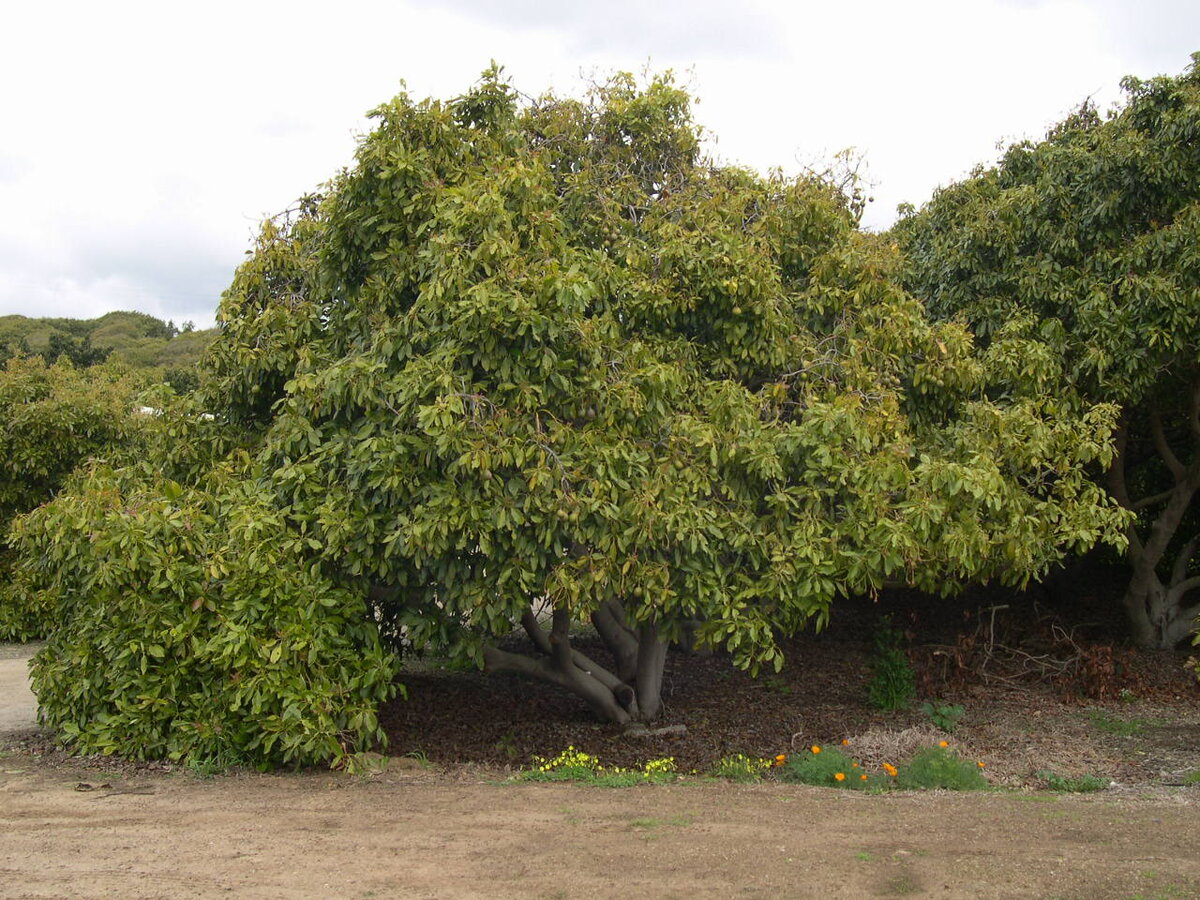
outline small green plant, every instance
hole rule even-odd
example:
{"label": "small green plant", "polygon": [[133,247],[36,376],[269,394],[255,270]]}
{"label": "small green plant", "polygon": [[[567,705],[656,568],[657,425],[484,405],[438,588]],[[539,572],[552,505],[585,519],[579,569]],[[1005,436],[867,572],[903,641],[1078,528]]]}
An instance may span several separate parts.
{"label": "small green plant", "polygon": [[411,760],[417,764],[420,768],[428,770],[433,768],[433,764],[429,759],[426,753],[422,750],[416,749],[403,754],[402,758]]}
{"label": "small green plant", "polygon": [[1182,780],[1183,784],[1191,785],[1192,784],[1200,784],[1200,770],[1196,770],[1185,775]]}
{"label": "small green plant", "polygon": [[768,677],[763,680],[765,687],[774,692],[784,695],[789,695],[793,693],[793,688],[786,679],[778,675]]}
{"label": "small green plant", "polygon": [[890,616],[885,616],[881,620],[874,633],[874,648],[871,664],[873,676],[867,687],[869,701],[872,706],[884,710],[895,710],[907,707],[915,697],[915,676],[903,645],[903,635],[892,626]]}
{"label": "small green plant", "polygon": [[779,775],[782,780],[818,786],[857,790],[881,789],[885,787],[886,776],[871,776],[863,770],[860,764],[837,749],[824,749],[815,745],[804,753],[793,755],[780,768]]}
{"label": "small green plant", "polygon": [[875,860],[873,856],[869,851],[858,851],[855,855],[855,859],[859,861],[868,862]]}
{"label": "small green plant", "polygon": [[905,789],[928,789],[973,790],[984,789],[988,787],[978,763],[972,763],[959,757],[955,751],[940,746],[922,749],[904,766],[899,769],[895,780],[898,787]]}
{"label": "small green plant", "polygon": [[571,781],[606,787],[622,787],[640,784],[677,781],[678,775],[674,757],[651,760],[638,769],[602,766],[598,758],[570,746],[553,759],[534,757],[535,767],[518,773],[515,779],[525,781]]}
{"label": "small green plant", "polygon": [[1136,735],[1152,724],[1147,720],[1139,718],[1122,719],[1110,715],[1102,711],[1094,711],[1089,714],[1089,718],[1096,727],[1103,731],[1113,734],[1126,737]]}
{"label": "small green plant", "polygon": [[770,760],[751,757],[738,753],[721,758],[713,765],[709,773],[715,777],[736,782],[744,783],[760,781],[764,775],[773,765]]}
{"label": "small green plant", "polygon": [[921,712],[928,716],[932,724],[939,729],[947,733],[953,733],[965,711],[961,705],[950,704],[940,700],[931,700],[922,703],[919,708]]}
{"label": "small green plant", "polygon": [[504,753],[511,760],[518,756],[520,751],[517,748],[514,730],[510,729],[499,738],[494,747]]}
{"label": "small green plant", "polygon": [[186,769],[192,775],[199,778],[208,778],[225,774],[234,767],[246,765],[246,760],[228,750],[220,750],[210,755],[191,754],[186,761]]}
{"label": "small green plant", "polygon": [[1062,776],[1050,770],[1039,770],[1034,776],[1045,782],[1047,789],[1058,792],[1078,793],[1093,792],[1106,789],[1109,785],[1108,781],[1103,778],[1091,775],[1087,775],[1076,777]]}

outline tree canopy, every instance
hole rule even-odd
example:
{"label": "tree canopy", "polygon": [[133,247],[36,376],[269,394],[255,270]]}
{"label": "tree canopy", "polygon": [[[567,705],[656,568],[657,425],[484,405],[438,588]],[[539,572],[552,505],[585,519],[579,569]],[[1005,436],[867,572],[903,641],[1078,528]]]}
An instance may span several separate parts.
{"label": "tree canopy", "polygon": [[1200,53],[1182,76],[1124,80],[1126,103],[1106,116],[1087,103],[1038,142],[1023,142],[1009,148],[998,165],[939,192],[928,205],[899,224],[895,231],[911,262],[907,284],[937,317],[965,322],[987,343],[1016,332],[1038,335],[1051,354],[1052,364],[1036,356],[1020,364],[1063,404],[1114,403],[1122,407],[1116,454],[1104,480],[1113,498],[1138,515],[1127,530],[1131,579],[1123,599],[1136,640],[1143,645],[1169,647],[1187,635],[1200,608],[1194,592],[1200,587],[1200,521],[1194,502],[1200,475]]}
{"label": "tree canopy", "polygon": [[0,640],[27,639],[43,634],[46,627],[39,607],[24,591],[9,583],[11,556],[3,544],[14,518],[53,498],[76,467],[90,458],[120,454],[134,439],[133,405],[138,383],[125,369],[103,365],[80,371],[66,360],[49,367],[40,357],[10,359],[0,370]]}
{"label": "tree canopy", "polygon": [[[327,571],[373,595],[383,631],[403,646],[447,648],[492,670],[520,672],[562,683],[609,720],[653,719],[661,710],[662,655],[689,630],[700,644],[726,647],[741,666],[782,665],[775,637],[824,620],[835,597],[898,581],[945,592],[979,577],[1024,582],[1071,551],[1118,538],[1124,516],[1084,474],[1085,465],[1109,463],[1115,407],[1056,404],[1020,361],[1052,358],[1054,346],[1033,330],[1011,329],[982,354],[958,323],[930,324],[919,301],[900,288],[898,248],[858,230],[849,199],[819,177],[768,177],[704,161],[687,93],[663,75],[644,85],[618,75],[581,100],[546,96],[524,103],[494,68],[471,91],[449,102],[398,97],[373,112],[378,127],[361,142],[354,168],[267,226],[223,299],[206,372],[209,405],[219,417],[259,434],[258,460],[288,521]],[[576,622],[591,623],[614,654],[611,668],[581,655],[570,642]],[[518,623],[543,655],[527,658],[497,644]]]}

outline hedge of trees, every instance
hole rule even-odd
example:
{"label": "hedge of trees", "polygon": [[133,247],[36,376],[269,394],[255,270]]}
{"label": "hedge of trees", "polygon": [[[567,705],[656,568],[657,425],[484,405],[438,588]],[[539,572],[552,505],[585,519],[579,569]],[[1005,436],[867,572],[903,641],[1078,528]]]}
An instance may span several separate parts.
{"label": "hedge of trees", "polygon": [[[392,692],[397,654],[416,649],[560,684],[613,724],[652,721],[661,713],[663,659],[672,641],[724,648],[742,668],[782,667],[778,637],[824,622],[837,598],[900,584],[948,594],[977,579],[1021,585],[1098,543],[1129,550],[1135,566],[1164,526],[1142,528],[1113,471],[1162,494],[1153,474],[1129,478],[1140,427],[1158,449],[1173,442],[1171,384],[1195,367],[1195,340],[1164,325],[1152,340],[1122,290],[1162,317],[1196,297],[1185,238],[1195,199],[1145,211],[1144,268],[1101,215],[1118,213],[1077,186],[1107,164],[1098,149],[1137,143],[1146,128],[1158,136],[1163,199],[1194,166],[1195,66],[1184,77],[1131,86],[1127,110],[1108,120],[1076,116],[1041,145],[1013,149],[1000,168],[944,193],[884,237],[859,230],[855,202],[819,176],[770,177],[704,160],[687,93],[663,75],[643,84],[619,75],[580,99],[545,95],[524,103],[494,67],[468,92],[447,102],[399,97],[380,107],[350,169],[266,225],[223,299],[196,395],[162,399],[128,465],[94,464],[14,529],[20,581],[54,625],[33,674],[44,720],[81,750],[333,764],[381,739],[374,708]],[[1136,338],[1100,346],[1102,310],[1154,347],[1153,379],[1132,363]],[[1075,261],[1037,217],[1039,190],[1053,194],[1047,221],[1074,221]],[[572,644],[573,628],[593,625],[613,659],[602,665]],[[1159,453],[1180,495],[1193,463]],[[528,656],[500,642],[516,628],[529,636]],[[997,219],[1029,236],[981,231]],[[1151,290],[1176,278],[1177,298]],[[1183,402],[1183,432],[1197,415]]]}

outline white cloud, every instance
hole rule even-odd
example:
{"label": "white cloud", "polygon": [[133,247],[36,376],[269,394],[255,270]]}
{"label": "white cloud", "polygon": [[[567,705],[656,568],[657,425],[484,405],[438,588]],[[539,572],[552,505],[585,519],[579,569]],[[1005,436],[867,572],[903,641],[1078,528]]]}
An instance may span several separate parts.
{"label": "white cloud", "polygon": [[578,92],[582,73],[670,66],[683,73],[701,99],[696,118],[716,134],[715,152],[728,161],[794,171],[850,145],[864,153],[877,186],[868,224],[886,227],[898,201],[922,202],[934,187],[994,158],[997,140],[1037,136],[1089,94],[1110,103],[1121,75],[1182,71],[1200,28],[1200,6],[1180,0],[1147,0],[1135,8],[1118,0],[915,0],[907,3],[855,0],[838,4],[761,1],[737,7],[713,2],[515,3],[348,0],[342,4],[216,1],[192,6],[122,0],[101,4],[81,1],[18,5],[6,13],[7,50],[0,58],[0,116],[5,132],[0,155],[0,313],[83,316],[123,307],[206,324],[259,222],[352,163],[356,134],[369,126],[364,111],[390,98],[405,79],[413,96],[451,96],[467,88],[493,57],[506,66],[520,90]]}

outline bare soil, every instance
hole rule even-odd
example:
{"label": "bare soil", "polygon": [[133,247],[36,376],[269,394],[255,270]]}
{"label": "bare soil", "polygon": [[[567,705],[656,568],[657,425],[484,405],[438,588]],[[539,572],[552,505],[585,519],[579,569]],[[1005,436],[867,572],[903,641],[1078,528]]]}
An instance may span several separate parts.
{"label": "bare soil", "polygon": [[869,897],[874,896],[1131,898],[1200,896],[1200,855],[1196,795],[1189,789],[1140,796],[934,793],[873,796],[783,784],[737,785],[702,782],[614,790],[576,785],[516,785],[499,782],[495,773],[462,767],[451,772],[390,771],[365,779],[330,773],[272,775],[240,774],[201,779],[183,772],[115,776],[65,765],[47,766],[18,753],[0,763],[0,896],[7,897],[560,897]]}
{"label": "bare soil", "polygon": [[[848,737],[856,747],[885,747],[905,728],[929,728],[929,718],[915,711],[879,713],[864,702],[870,655],[864,622],[879,610],[849,607],[825,635],[792,641],[784,673],[752,680],[718,657],[672,654],[665,723],[688,725],[684,738],[635,740],[591,720],[580,701],[528,682],[415,665],[403,676],[411,697],[385,709],[391,752],[369,776],[322,772],[260,774],[238,771],[207,778],[180,766],[69,756],[34,728],[0,737],[0,897],[730,897],[787,897],[1200,898],[1200,690],[1183,665],[1186,654],[1134,654],[1115,645],[1103,627],[1071,627],[1015,609],[1013,620],[1042,623],[1023,632],[996,624],[995,610],[961,620],[943,633],[922,625],[919,613],[898,604],[890,611],[909,629],[923,692],[964,706],[961,723],[949,740],[966,757],[983,761],[996,792],[863,794],[772,782],[744,786],[689,776],[674,784],[608,789],[584,785],[514,783],[513,772],[572,744],[617,765],[674,755],[684,771],[702,771],[727,752],[767,755]],[[1046,774],[1103,776],[1111,787],[1092,795],[1047,792]]]}

